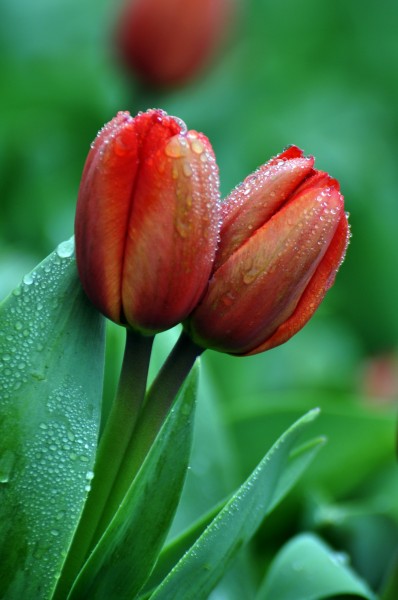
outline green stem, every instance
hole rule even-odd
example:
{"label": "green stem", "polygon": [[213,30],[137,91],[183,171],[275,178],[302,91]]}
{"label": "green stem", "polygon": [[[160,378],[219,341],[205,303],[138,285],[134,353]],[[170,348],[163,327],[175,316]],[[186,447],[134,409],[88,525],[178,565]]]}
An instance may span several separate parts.
{"label": "green stem", "polygon": [[54,600],[66,598],[72,584],[89,552],[93,547],[103,532],[98,526],[116,478],[138,418],[145,396],[147,377],[153,337],[146,337],[130,330],[126,330],[126,343],[121,373],[115,399],[99,444],[95,465],[95,474],[87,500],[56,590]]}
{"label": "green stem", "polygon": [[180,388],[190,371],[196,359],[204,350],[198,346],[183,332],[148,391],[145,403],[135,430],[125,454],[123,464],[119,472],[100,522],[99,531],[104,530],[112,518],[144,460],[164,421]]}

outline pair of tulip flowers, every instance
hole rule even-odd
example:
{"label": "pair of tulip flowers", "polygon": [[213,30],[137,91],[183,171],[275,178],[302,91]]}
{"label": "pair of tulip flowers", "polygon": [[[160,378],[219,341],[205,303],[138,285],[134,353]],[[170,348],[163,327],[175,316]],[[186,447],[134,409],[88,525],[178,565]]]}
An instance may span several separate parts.
{"label": "pair of tulip flowers", "polygon": [[338,182],[326,173],[314,169],[314,157],[305,157],[299,148],[292,146],[248,176],[224,201],[220,201],[218,170],[211,144],[203,134],[188,130],[183,122],[159,110],[150,110],[133,118],[128,112],[121,112],[100,131],[90,150],[84,169],[78,198],[75,227],[77,265],[83,288],[94,305],[110,320],[150,336],[182,322],[187,333],[198,346],[238,355],[250,355],[270,349],[286,341],[303,327],[316,310],[330,286],[344,257],[349,237],[349,227]]}

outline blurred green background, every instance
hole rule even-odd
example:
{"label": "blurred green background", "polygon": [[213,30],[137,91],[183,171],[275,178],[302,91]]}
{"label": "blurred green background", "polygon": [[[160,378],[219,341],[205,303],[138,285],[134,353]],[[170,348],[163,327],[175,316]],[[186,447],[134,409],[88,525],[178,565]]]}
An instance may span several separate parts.
{"label": "blurred green background", "polygon": [[[294,532],[309,528],[322,533],[329,542],[344,550],[359,573],[377,590],[383,585],[391,559],[398,546],[398,485],[394,455],[398,371],[396,355],[398,335],[398,253],[397,249],[398,193],[397,143],[398,137],[398,4],[393,0],[364,3],[360,0],[321,2],[313,0],[275,2],[255,0],[237,3],[237,19],[225,45],[210,67],[185,86],[172,90],[146,90],[119,66],[113,48],[113,33],[120,2],[101,0],[1,0],[0,9],[0,294],[4,297],[35,264],[72,233],[76,197],[85,157],[98,129],[119,110],[136,111],[157,106],[185,120],[189,128],[203,131],[212,141],[218,160],[223,196],[255,168],[293,142],[316,157],[316,165],[340,180],[354,234],[347,258],[328,297],[309,325],[286,345],[256,357],[240,359],[208,352],[204,358],[197,439],[184,502],[176,526],[182,526],[206,509],[245,477],[280,433],[309,407],[321,406],[324,410],[316,426],[330,441],[292,500],[285,502],[253,547],[249,581],[258,581],[268,557]],[[121,349],[120,333],[110,326],[109,361],[106,396],[110,398]],[[176,332],[159,336],[153,370],[169,348]],[[233,599],[236,580],[225,597]],[[249,587],[237,598],[250,597]]]}

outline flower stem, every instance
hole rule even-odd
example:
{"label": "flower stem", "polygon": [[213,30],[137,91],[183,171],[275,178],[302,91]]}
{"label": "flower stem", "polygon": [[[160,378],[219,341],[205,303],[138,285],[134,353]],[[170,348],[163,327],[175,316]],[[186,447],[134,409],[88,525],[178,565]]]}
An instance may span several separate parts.
{"label": "flower stem", "polygon": [[89,552],[103,532],[99,527],[102,513],[106,505],[132,435],[145,397],[148,370],[153,338],[144,336],[130,330],[126,330],[126,343],[121,373],[116,396],[100,440],[95,465],[95,474],[87,500],[56,590],[53,600],[66,598],[72,584]]}
{"label": "flower stem", "polygon": [[180,337],[151,386],[147,394],[145,403],[141,413],[135,430],[125,454],[124,459],[101,519],[97,534],[105,529],[109,523],[142,464],[166,417],[180,388],[190,371],[196,359],[204,350],[195,344],[183,331]]}

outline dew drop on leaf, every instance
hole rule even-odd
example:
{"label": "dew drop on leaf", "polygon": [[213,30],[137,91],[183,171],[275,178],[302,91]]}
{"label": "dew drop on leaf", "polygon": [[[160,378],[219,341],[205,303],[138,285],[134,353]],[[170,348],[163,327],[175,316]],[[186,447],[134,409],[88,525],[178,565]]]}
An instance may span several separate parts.
{"label": "dew drop on leaf", "polygon": [[61,258],[68,258],[74,255],[74,237],[72,237],[72,238],[59,244],[56,250],[57,255]]}
{"label": "dew drop on leaf", "polygon": [[[40,580],[42,598],[50,596],[51,588],[62,564],[62,556],[73,534],[90,481],[87,477],[88,470],[92,465],[97,436],[96,409],[83,386],[85,382],[77,378],[75,370],[67,370],[68,360],[64,355],[67,345],[57,342],[54,329],[60,316],[53,311],[61,311],[66,323],[76,318],[72,310],[81,288],[77,278],[73,255],[73,238],[59,245],[56,251],[31,273],[24,276],[21,284],[2,305],[0,347],[0,438],[2,446],[13,449],[0,453],[0,495],[3,489],[5,495],[0,497],[0,513],[6,528],[5,535],[9,541],[14,525],[9,513],[15,509],[15,499],[21,498],[18,507],[18,523],[23,523],[23,535],[15,536],[15,547],[9,551],[10,571],[17,572],[17,566],[11,561],[24,560],[20,570],[28,574],[26,581]],[[5,502],[11,489],[14,505],[8,510]],[[54,368],[54,361],[66,367],[61,370]],[[29,597],[39,597],[32,590]],[[71,332],[79,330],[71,325]]]}

